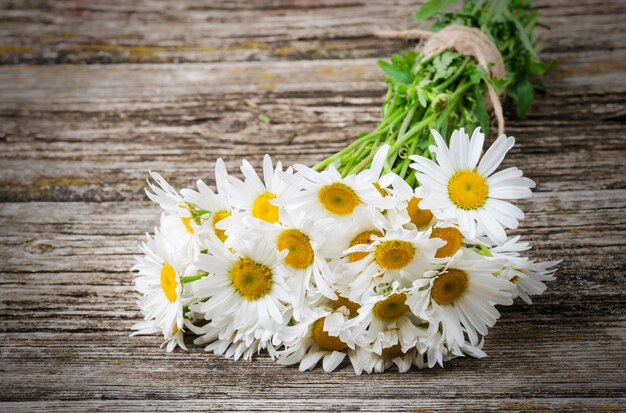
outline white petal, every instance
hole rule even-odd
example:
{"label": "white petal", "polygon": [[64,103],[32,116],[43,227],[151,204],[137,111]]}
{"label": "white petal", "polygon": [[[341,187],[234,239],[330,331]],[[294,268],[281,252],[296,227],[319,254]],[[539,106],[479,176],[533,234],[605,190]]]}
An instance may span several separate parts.
{"label": "white petal", "polygon": [[501,199],[520,199],[527,198],[532,196],[532,192],[529,188],[516,186],[499,186],[495,188],[489,188],[489,197]]}
{"label": "white petal", "polygon": [[502,227],[488,212],[483,209],[479,209],[477,212],[480,221],[483,225],[486,235],[494,242],[498,244],[504,243],[506,240],[506,233]]}
{"label": "white petal", "polygon": [[344,352],[333,351],[332,353],[324,357],[323,364],[323,368],[325,372],[329,373],[336,369],[337,366],[342,362],[346,355]]}
{"label": "white petal", "polygon": [[500,165],[506,154],[514,145],[515,141],[515,137],[507,137],[505,134],[501,135],[487,151],[479,163],[477,170],[480,175],[484,176],[488,176],[496,170],[499,165]]}
{"label": "white petal", "polygon": [[300,371],[305,371],[314,368],[317,363],[326,353],[323,351],[318,351],[316,352],[311,352],[304,357],[300,363],[299,368]]}
{"label": "white petal", "polygon": [[468,169],[472,170],[475,169],[478,163],[483,146],[484,142],[484,135],[481,131],[481,127],[477,127],[474,131],[471,138],[469,143],[468,162]]}

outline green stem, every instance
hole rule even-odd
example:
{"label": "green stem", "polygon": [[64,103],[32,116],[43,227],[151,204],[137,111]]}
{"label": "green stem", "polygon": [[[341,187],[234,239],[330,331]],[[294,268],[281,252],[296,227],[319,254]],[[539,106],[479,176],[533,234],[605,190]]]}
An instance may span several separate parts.
{"label": "green stem", "polygon": [[188,276],[182,277],[180,279],[183,284],[184,284],[196,281],[208,275],[207,273],[203,273],[196,275],[192,276]]}
{"label": "green stem", "polygon": [[458,77],[462,74],[465,69],[465,68],[470,61],[470,57],[466,57],[463,62],[462,64],[452,76],[436,87],[441,91],[445,91],[447,87],[455,81],[456,81]]}
{"label": "green stem", "polygon": [[365,168],[373,158],[376,152],[372,150],[368,156],[360,161],[357,165],[352,168],[346,175],[351,174],[355,174],[359,172]]}
{"label": "green stem", "polygon": [[345,164],[341,171],[342,176],[347,176],[350,172],[353,166],[359,162],[367,152],[371,150],[369,147],[369,142],[365,142],[356,152],[350,155],[344,160]]}
{"label": "green stem", "polygon": [[403,146],[406,141],[436,118],[437,114],[438,113],[434,113],[429,116],[416,124],[408,131],[401,137],[397,140],[395,144],[391,147],[390,152],[397,152]]}
{"label": "green stem", "polygon": [[387,124],[382,124],[373,132],[359,138],[347,147],[338,153],[327,158],[313,167],[314,170],[321,170],[336,160],[341,158],[345,155],[350,153],[362,144],[372,139],[382,135],[396,124],[405,112],[403,111],[399,111],[386,121]]}
{"label": "green stem", "polygon": [[[393,137],[400,137],[404,135],[414,117],[415,112],[417,109],[417,102],[411,108],[408,113],[403,122],[396,136]],[[390,152],[388,155],[389,165],[394,165],[398,154],[390,150]],[[387,141],[391,146],[395,143],[392,141]]]}
{"label": "green stem", "polygon": [[[404,160],[402,164],[402,168],[399,172],[399,176],[404,179],[409,166],[411,162],[412,161],[408,158]],[[410,154],[415,154],[415,149],[419,140],[418,139],[414,139],[411,144],[409,151]]]}

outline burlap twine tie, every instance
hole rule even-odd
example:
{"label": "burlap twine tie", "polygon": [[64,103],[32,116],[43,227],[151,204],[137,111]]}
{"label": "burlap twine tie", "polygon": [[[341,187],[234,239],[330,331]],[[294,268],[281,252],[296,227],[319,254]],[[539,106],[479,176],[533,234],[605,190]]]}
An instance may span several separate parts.
{"label": "burlap twine tie", "polygon": [[[426,39],[424,43],[418,47],[424,55],[426,59],[451,49],[463,55],[475,57],[480,66],[486,69],[492,78],[504,79],[506,75],[503,59],[495,44],[487,35],[478,29],[460,25],[450,25],[437,32],[433,32],[422,30],[398,31],[383,31],[375,33],[377,37],[400,39]],[[486,82],[490,102],[497,120],[499,136],[504,132],[504,121],[501,102],[495,90],[490,83]]]}

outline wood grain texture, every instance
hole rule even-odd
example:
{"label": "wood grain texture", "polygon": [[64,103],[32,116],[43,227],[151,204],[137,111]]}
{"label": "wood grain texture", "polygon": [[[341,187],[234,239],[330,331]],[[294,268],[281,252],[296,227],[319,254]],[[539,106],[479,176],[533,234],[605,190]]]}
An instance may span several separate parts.
{"label": "wood grain texture", "polygon": [[[507,112],[507,131],[519,141],[505,165],[517,165],[538,183],[536,196],[521,203],[528,216],[518,232],[535,244],[532,256],[540,260],[564,258],[557,279],[531,307],[520,302],[502,309],[502,318],[486,339],[487,359],[455,359],[444,368],[356,377],[347,364],[331,375],[280,367],[263,355],[252,362],[234,362],[206,354],[189,340],[190,351],[169,354],[159,348],[159,337],[128,337],[129,327],[139,319],[129,269],[144,233],[157,225],[158,209],[146,201],[142,191],[148,168],[160,171],[176,185],[191,185],[198,177],[211,181],[214,159],[222,156],[232,171],[243,156],[257,166],[266,151],[286,162],[314,163],[348,144],[359,132],[374,128],[385,87],[375,61],[410,46],[406,42],[374,39],[372,31],[383,28],[410,28],[416,1],[286,0],[209,2],[192,0],[174,2],[109,0],[105,2],[8,0],[0,1],[0,187],[0,406],[3,411],[419,411],[626,411],[625,345],[626,341],[626,140],[623,133],[626,116],[626,4],[621,1],[536,1],[552,31],[541,31],[545,56],[560,62],[545,78],[546,89],[527,119],[517,119]],[[259,122],[258,115],[268,114],[270,124]]]}

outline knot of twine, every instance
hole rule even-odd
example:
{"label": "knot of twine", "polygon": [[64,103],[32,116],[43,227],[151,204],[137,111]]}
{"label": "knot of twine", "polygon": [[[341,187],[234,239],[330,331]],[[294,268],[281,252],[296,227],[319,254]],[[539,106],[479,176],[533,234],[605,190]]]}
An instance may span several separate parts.
{"label": "knot of twine", "polygon": [[[480,66],[486,69],[492,78],[504,79],[506,74],[502,56],[493,41],[484,33],[478,29],[460,25],[450,25],[437,32],[433,32],[422,30],[396,31],[383,31],[375,33],[377,37],[395,39],[426,39],[419,48],[426,59],[450,49],[454,50],[462,55],[474,57]],[[490,103],[497,121],[499,135],[504,132],[504,120],[501,103],[495,90],[490,83],[486,81]]]}

